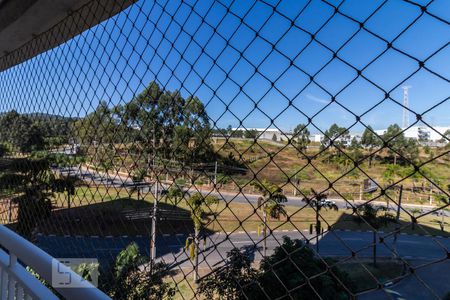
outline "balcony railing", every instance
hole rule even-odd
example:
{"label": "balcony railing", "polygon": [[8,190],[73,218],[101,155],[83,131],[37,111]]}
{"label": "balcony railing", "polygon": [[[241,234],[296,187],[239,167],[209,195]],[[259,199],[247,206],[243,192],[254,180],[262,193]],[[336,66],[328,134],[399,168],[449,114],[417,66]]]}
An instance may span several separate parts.
{"label": "balcony railing", "polygon": [[68,267],[62,264],[58,264],[58,272],[65,275],[70,281],[77,282],[77,288],[63,287],[56,287],[52,290],[30,273],[25,267],[29,267],[48,283],[52,283],[53,274],[55,269],[55,259],[44,251],[4,226],[0,226],[0,244],[3,250],[0,250],[1,285],[0,294],[0,300],[7,299],[43,299],[50,300],[59,298],[54,291],[66,299],[110,299],[109,297],[82,278]]}

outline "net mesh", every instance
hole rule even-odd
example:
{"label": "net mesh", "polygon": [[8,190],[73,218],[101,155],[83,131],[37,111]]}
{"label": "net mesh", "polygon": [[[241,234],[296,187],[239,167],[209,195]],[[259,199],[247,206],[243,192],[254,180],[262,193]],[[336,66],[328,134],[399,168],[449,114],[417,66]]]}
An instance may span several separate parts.
{"label": "net mesh", "polygon": [[[0,57],[0,161],[1,221],[55,257],[97,258],[100,271],[99,288],[115,299],[217,298],[232,299],[395,299],[399,296],[421,299],[443,298],[449,291],[449,144],[450,140],[449,97],[449,17],[445,1],[299,1],[158,0],[123,3],[123,9],[109,11],[108,1],[91,1],[20,48]],[[62,36],[74,35],[98,19],[105,20],[56,47]],[[28,60],[29,55],[50,47],[54,47]]]}

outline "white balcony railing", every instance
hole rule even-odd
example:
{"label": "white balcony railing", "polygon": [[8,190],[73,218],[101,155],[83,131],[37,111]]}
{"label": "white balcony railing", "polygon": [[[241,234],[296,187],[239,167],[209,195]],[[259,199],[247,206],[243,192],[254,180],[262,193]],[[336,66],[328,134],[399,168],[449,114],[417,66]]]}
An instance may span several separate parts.
{"label": "white balcony railing", "polygon": [[[0,226],[0,245],[4,250],[0,249],[0,300],[6,299],[10,300],[35,299],[44,299],[46,300],[59,299],[56,295],[39,280],[26,270],[25,266],[29,266],[43,279],[48,283],[52,283],[52,270],[54,262],[54,258],[41,249],[1,224]],[[66,287],[54,287],[55,290],[66,299],[110,299],[107,295],[93,286],[88,281],[80,279],[80,276],[64,265],[59,265],[59,272],[66,274],[76,282],[78,287],[74,288]]]}

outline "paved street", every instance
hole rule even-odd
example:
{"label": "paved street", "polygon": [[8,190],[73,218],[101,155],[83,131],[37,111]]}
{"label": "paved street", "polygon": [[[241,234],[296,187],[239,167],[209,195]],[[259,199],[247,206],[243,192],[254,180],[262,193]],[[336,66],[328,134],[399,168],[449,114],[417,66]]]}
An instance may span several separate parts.
{"label": "paved street", "polygon": [[[88,257],[94,253],[100,258],[105,259],[113,257],[131,242],[135,242],[139,245],[143,252],[148,254],[149,244],[149,238],[141,236],[133,237],[91,237],[47,236],[40,235],[37,240],[40,247],[57,257],[70,257],[80,255],[80,257]],[[248,251],[253,260],[260,261],[262,252],[262,236],[258,237],[256,233],[235,232],[228,236],[224,233],[218,233],[208,236],[206,246],[201,245],[200,262],[206,266],[222,262],[227,252],[236,247]],[[350,257],[353,251],[360,257],[371,257],[372,253],[371,245],[374,235],[370,232],[357,232],[335,231],[324,234],[319,243],[321,256]],[[399,235],[397,242],[397,254],[404,259],[427,260],[435,260],[447,257],[447,251],[450,251],[450,239],[410,235]],[[187,235],[159,235],[157,239],[157,255],[167,263],[185,266],[192,265],[184,248]],[[271,254],[274,248],[282,243],[282,236],[301,239],[311,239],[310,243],[314,248],[315,240],[306,232],[294,232],[274,232],[267,240],[267,255]],[[377,251],[379,257],[392,257],[394,247],[392,238],[386,238],[383,244],[378,244]]]}
{"label": "paved street", "polygon": [[[109,176],[108,178],[104,175],[94,171],[84,168],[82,169],[73,167],[71,168],[61,168],[57,170],[63,174],[70,174],[78,176],[88,181],[92,181],[98,184],[101,184],[107,182],[113,187],[126,187],[134,184],[130,178],[121,176]],[[205,194],[209,194],[217,196],[221,199],[228,202],[241,203],[251,203],[255,204],[260,196],[253,194],[245,194],[220,191],[221,192],[211,191],[201,191]],[[403,203],[401,208],[409,210],[420,208],[425,213],[435,209],[435,207],[427,205],[408,204]],[[296,197],[288,196],[288,205],[299,207],[305,206],[305,203],[301,201],[302,197]],[[330,198],[329,200],[334,201],[339,208],[344,208],[349,207],[348,203],[341,199],[334,199]],[[386,202],[373,201],[373,205],[381,205],[385,206]],[[396,211],[398,206],[392,203],[389,210]],[[355,200],[354,202],[356,205],[365,203],[365,200]],[[444,211],[444,216],[450,216],[450,211]],[[197,191],[197,189],[191,189],[188,193],[193,193]],[[149,188],[144,188],[143,192],[149,192]]]}
{"label": "paved street", "polygon": [[[441,299],[450,289],[450,262],[447,258],[450,251],[450,238],[399,234],[395,244],[392,237],[386,237],[383,242],[377,246],[377,257],[382,258],[389,258],[394,256],[394,252],[414,267],[422,266],[416,272],[385,288],[363,294],[358,298],[363,300],[382,299]],[[38,241],[39,246],[56,257],[92,257],[93,252],[102,263],[110,264],[118,253],[131,242],[135,242],[139,245],[142,252],[148,255],[149,251],[149,238],[141,236],[133,237],[73,237],[39,236]],[[201,251],[199,257],[201,269],[211,269],[223,262],[227,252],[236,247],[244,251],[256,262],[261,261],[263,248],[262,236],[258,236],[256,232],[235,232],[229,235],[225,233],[216,233],[208,236],[206,244],[201,243]],[[348,258],[354,252],[357,257],[366,261],[372,257],[373,233],[356,231],[332,231],[321,236],[319,244],[320,248],[319,254],[323,257]],[[157,240],[157,256],[159,260],[163,260],[175,269],[190,270],[193,266],[188,253],[184,248],[187,235],[179,234],[175,235],[158,235]],[[282,243],[282,237],[287,236],[309,242],[311,247],[315,249],[316,239],[307,232],[284,231],[286,232],[275,232],[267,238],[267,255],[271,254],[274,248]],[[259,195],[233,195],[229,193],[213,193],[228,202],[247,203],[256,203]],[[92,171],[71,169],[69,173],[78,175],[87,180],[91,180],[97,183],[103,183],[107,180],[105,176]],[[133,184],[129,178],[117,177],[108,180],[111,186],[121,187]],[[289,205],[296,206],[304,206],[300,198],[288,197]],[[345,208],[345,202],[338,199],[329,199],[335,201],[340,208]],[[419,207],[416,205],[403,204],[404,208],[410,209]],[[419,206],[425,212],[433,208],[427,206]],[[61,173],[68,173],[67,169],[61,169]],[[377,238],[383,237],[385,233],[380,233]]]}

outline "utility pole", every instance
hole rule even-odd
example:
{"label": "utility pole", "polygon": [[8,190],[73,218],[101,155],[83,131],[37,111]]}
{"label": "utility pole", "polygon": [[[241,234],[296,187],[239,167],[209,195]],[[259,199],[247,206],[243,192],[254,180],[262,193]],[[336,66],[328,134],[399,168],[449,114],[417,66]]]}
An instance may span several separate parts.
{"label": "utility pole", "polygon": [[399,225],[400,215],[401,206],[403,189],[403,185],[400,186],[400,187],[398,203],[397,209],[396,218],[397,227],[394,234],[394,244],[393,242],[394,250],[394,256],[398,255],[397,254],[397,241],[398,231],[400,230],[401,226]]}
{"label": "utility pole", "polygon": [[217,188],[217,175],[218,167],[218,163],[219,162],[215,161],[214,177],[214,187]]}
{"label": "utility pole", "polygon": [[151,269],[153,269],[154,263],[155,265],[156,255],[156,239],[157,213],[158,197],[159,199],[158,188],[158,180],[156,180],[155,183],[155,191],[154,202],[152,218],[151,237],[150,247],[151,261]]}

